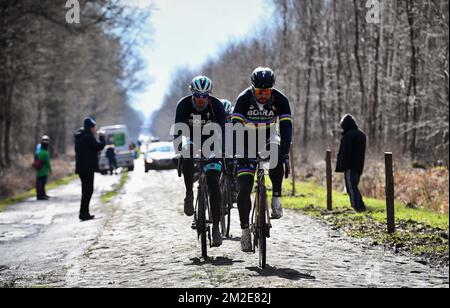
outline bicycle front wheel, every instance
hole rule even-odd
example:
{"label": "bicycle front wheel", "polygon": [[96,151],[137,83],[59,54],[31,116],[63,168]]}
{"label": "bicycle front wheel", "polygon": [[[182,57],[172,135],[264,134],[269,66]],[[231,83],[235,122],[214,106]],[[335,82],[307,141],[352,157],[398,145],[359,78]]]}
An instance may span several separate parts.
{"label": "bicycle front wheel", "polygon": [[200,237],[201,243],[201,247],[202,257],[207,260],[207,236],[206,215],[206,209],[208,200],[207,199],[207,195],[204,191],[200,190],[201,196],[199,196],[199,200],[197,218],[197,230]]}
{"label": "bicycle front wheel", "polygon": [[263,270],[266,266],[266,250],[267,228],[266,216],[267,202],[267,195],[266,188],[262,185],[258,189],[259,191],[258,196],[259,200],[258,211],[258,230],[259,236],[258,234],[259,257],[259,265]]}

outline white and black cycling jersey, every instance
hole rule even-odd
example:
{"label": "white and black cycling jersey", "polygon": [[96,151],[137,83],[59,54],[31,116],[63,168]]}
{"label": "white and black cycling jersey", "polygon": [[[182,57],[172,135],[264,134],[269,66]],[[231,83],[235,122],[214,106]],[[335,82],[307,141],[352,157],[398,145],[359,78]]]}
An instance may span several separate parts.
{"label": "white and black cycling jersey", "polygon": [[238,97],[232,117],[232,123],[241,123],[252,128],[257,129],[257,134],[266,134],[266,142],[267,142],[275,137],[269,132],[278,132],[273,129],[279,122],[279,134],[281,138],[280,153],[284,155],[289,153],[292,136],[292,120],[290,107],[288,98],[277,89],[273,89],[271,100],[265,104],[259,104],[256,100],[250,87]]}

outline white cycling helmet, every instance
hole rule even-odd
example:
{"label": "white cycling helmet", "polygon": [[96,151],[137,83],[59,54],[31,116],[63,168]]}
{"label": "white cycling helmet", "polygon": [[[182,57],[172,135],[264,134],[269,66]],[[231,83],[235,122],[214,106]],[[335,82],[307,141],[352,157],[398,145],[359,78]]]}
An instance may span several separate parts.
{"label": "white cycling helmet", "polygon": [[192,81],[190,87],[191,92],[194,94],[208,94],[212,93],[213,88],[213,84],[211,80],[208,77],[204,76],[196,76]]}

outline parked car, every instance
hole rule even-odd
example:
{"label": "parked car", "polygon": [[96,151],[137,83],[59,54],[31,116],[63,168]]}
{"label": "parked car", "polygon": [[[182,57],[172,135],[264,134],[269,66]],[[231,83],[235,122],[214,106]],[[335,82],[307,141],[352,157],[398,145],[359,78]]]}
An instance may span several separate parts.
{"label": "parked car", "polygon": [[166,170],[177,169],[173,161],[174,156],[175,158],[175,151],[172,142],[156,142],[158,143],[153,143],[148,146],[147,150],[144,155],[145,171],[147,174],[151,170]]}
{"label": "parked car", "polygon": [[[111,142],[115,145],[116,152],[116,156],[117,164],[119,168],[127,168],[129,172],[134,170],[134,159],[135,155],[126,125],[115,125],[111,126],[105,126],[100,128],[100,130],[104,130],[107,144]],[[105,175],[109,170],[109,162],[106,156],[106,152],[104,149],[101,153],[99,162],[100,172]]]}

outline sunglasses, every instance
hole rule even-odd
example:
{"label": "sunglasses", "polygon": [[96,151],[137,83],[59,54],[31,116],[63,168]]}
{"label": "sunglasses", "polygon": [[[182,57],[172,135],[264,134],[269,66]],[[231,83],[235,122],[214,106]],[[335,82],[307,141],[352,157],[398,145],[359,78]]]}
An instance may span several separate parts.
{"label": "sunglasses", "polygon": [[193,94],[195,98],[208,98],[209,96],[209,94],[208,93],[202,94],[204,93],[195,93]]}
{"label": "sunglasses", "polygon": [[257,95],[270,95],[272,93],[272,89],[271,88],[265,89],[254,88],[253,91],[254,89],[254,94]]}

